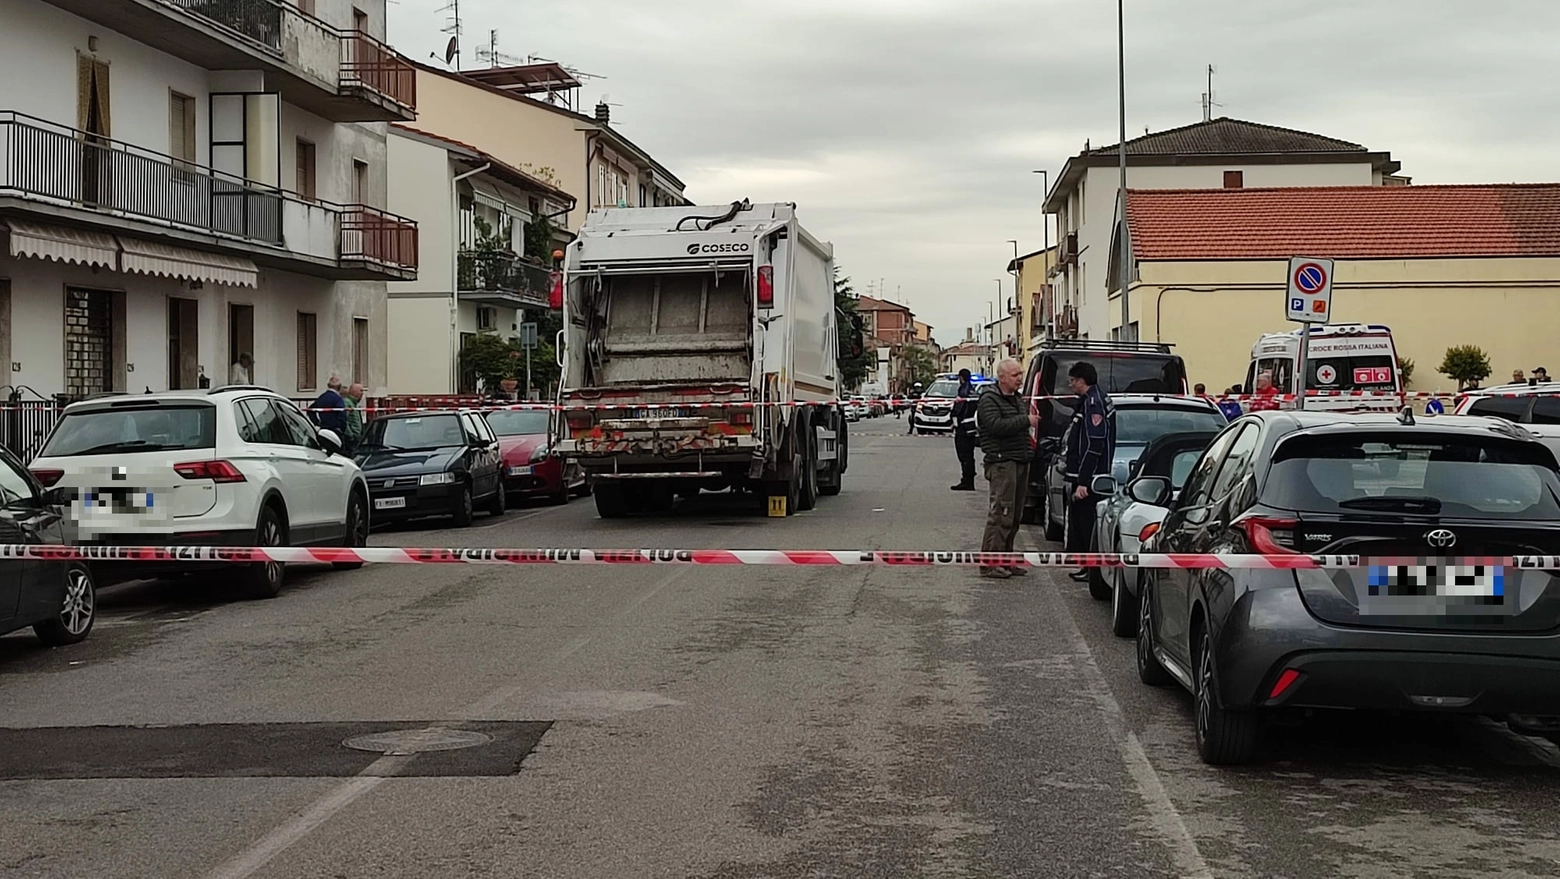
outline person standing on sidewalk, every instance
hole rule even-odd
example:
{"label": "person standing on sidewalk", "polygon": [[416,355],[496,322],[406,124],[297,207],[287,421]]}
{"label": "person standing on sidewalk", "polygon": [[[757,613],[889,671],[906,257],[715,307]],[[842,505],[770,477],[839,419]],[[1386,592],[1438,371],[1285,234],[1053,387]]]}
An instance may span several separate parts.
{"label": "person standing on sidewalk", "polygon": [[362,437],[365,424],[364,396],[365,392],[363,384],[354,382],[343,395],[347,417],[346,432],[343,438],[346,444],[345,453],[350,456],[355,453],[356,448]]}
{"label": "person standing on sidewalk", "polygon": [[954,425],[954,439],[956,454],[961,466],[961,481],[950,488],[954,491],[975,491],[975,469],[974,451],[977,441],[976,432],[976,401],[971,371],[966,368],[959,371],[959,386],[952,410],[952,417]]}
{"label": "person standing on sidewalk", "polygon": [[[1116,421],[1113,403],[1099,386],[1096,366],[1081,360],[1069,369],[1069,386],[1079,397],[1068,439],[1066,466],[1068,497],[1066,553],[1088,553],[1093,534],[1099,497],[1093,493],[1091,485],[1096,475],[1110,475],[1114,459],[1116,436]],[[1087,581],[1087,568],[1070,574],[1075,581]]]}
{"label": "person standing on sidewalk", "polygon": [[[1032,412],[1019,391],[1023,383],[1023,366],[1015,359],[1005,359],[996,368],[996,388],[990,388],[978,398],[976,419],[980,444],[984,453],[985,473],[990,489],[990,503],[982,543],[983,552],[1013,553],[1027,491],[1031,458],[1030,431],[1038,426],[1038,415]],[[1028,574],[1027,567],[984,566],[980,570],[981,577],[1001,579]]]}

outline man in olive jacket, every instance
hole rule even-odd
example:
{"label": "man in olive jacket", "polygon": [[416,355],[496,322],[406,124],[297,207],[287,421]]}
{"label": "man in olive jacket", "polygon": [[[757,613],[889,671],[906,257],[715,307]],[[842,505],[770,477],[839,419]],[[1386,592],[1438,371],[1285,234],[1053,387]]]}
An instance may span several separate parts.
{"label": "man in olive jacket", "polygon": [[[1013,552],[1027,492],[1029,464],[1032,458],[1030,432],[1039,419],[1020,392],[1023,381],[1023,367],[1017,360],[1006,359],[997,366],[996,387],[987,391],[979,399],[976,418],[981,447],[985,455],[985,473],[990,489],[990,504],[981,549],[987,552]],[[981,567],[981,576],[996,579],[1027,575],[1027,567]]]}

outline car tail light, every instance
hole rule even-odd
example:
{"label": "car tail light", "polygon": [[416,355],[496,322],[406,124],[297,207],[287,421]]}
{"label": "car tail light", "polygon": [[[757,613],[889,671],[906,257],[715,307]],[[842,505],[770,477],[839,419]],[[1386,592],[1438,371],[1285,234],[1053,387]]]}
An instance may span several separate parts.
{"label": "car tail light", "polygon": [[594,425],[594,416],[589,410],[575,409],[567,411],[566,420],[570,428],[574,430],[588,430]]}
{"label": "car tail light", "polygon": [[1148,540],[1160,531],[1161,523],[1149,523],[1140,531],[1139,538],[1140,544],[1146,544]]}
{"label": "car tail light", "polygon": [[775,301],[773,277],[773,266],[764,264],[757,269],[757,303],[760,308],[774,308]]}
{"label": "car tail light", "polygon": [[216,483],[238,483],[247,481],[245,477],[231,462],[222,460],[192,462],[175,465],[173,469],[185,479],[196,480],[208,479]]}
{"label": "car tail light", "polygon": [[550,273],[549,308],[553,310],[562,310],[564,303],[564,276],[562,272],[554,271]]}
{"label": "car tail light", "polygon": [[1271,689],[1268,700],[1277,699],[1290,689],[1301,677],[1301,672],[1294,669],[1285,669]]}
{"label": "car tail light", "polygon": [[31,470],[32,475],[46,488],[51,488],[63,478],[64,474],[64,470],[48,469]]}
{"label": "car tail light", "polygon": [[743,409],[730,412],[729,417],[729,423],[735,425],[751,425],[753,422],[753,414],[751,410]]}
{"label": "car tail light", "polygon": [[1298,525],[1297,520],[1260,517],[1253,516],[1238,520],[1235,524],[1245,532],[1252,548],[1255,552],[1266,555],[1275,554],[1295,554],[1295,530]]}

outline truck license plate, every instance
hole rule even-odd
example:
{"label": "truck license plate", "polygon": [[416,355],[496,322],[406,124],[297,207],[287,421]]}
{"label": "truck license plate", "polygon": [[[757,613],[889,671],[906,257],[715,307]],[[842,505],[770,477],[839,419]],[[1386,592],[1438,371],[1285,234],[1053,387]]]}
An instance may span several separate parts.
{"label": "truck license plate", "polygon": [[641,417],[648,420],[671,419],[680,417],[675,409],[663,408],[648,408],[641,410]]}

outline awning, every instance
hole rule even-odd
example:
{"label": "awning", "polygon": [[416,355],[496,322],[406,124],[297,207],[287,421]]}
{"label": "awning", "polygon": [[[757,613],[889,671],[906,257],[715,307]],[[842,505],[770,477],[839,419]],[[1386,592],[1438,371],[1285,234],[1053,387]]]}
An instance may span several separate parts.
{"label": "awning", "polygon": [[134,272],[241,287],[258,287],[258,268],[248,259],[187,249],[164,244],[124,237],[119,237],[119,244],[123,250],[121,272]]}
{"label": "awning", "polygon": [[474,201],[502,213],[510,209],[500,193],[493,185],[479,179],[473,179],[469,181],[472,187]]}
{"label": "awning", "polygon": [[18,220],[8,220],[10,254],[15,257],[29,257],[117,269],[119,248],[114,238],[106,234],[50,225],[30,223]]}

